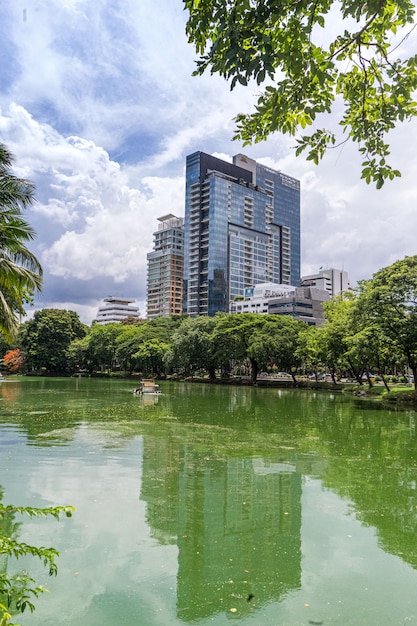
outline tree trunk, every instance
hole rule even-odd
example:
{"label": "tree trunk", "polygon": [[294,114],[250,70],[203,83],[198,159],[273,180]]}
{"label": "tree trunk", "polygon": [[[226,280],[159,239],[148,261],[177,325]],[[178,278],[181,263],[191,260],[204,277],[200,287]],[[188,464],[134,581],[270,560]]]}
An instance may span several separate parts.
{"label": "tree trunk", "polygon": [[251,382],[253,385],[256,384],[258,372],[259,372],[259,368],[257,363],[256,360],[252,359],[250,359],[251,367]]}
{"label": "tree trunk", "polygon": [[359,385],[363,385],[362,374],[363,374],[363,370],[359,370],[359,371],[354,368],[353,365],[349,359],[348,360],[348,361],[351,372]]}
{"label": "tree trunk", "polygon": [[411,367],[413,373],[414,381],[414,393],[417,399],[417,365],[416,363],[414,367]]}
{"label": "tree trunk", "polygon": [[386,392],[390,392],[390,389],[388,384],[385,378],[384,374],[380,373],[380,375],[381,377],[386,390],[388,391]]}

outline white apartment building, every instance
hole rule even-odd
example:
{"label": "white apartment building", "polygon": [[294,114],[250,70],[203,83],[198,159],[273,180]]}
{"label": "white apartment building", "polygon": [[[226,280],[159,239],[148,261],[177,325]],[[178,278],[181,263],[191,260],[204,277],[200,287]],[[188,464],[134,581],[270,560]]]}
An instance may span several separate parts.
{"label": "white apartment building", "polygon": [[262,283],[250,288],[245,289],[244,299],[231,302],[230,307],[230,313],[243,313],[247,312],[268,314],[269,300],[272,298],[283,297],[291,293],[294,293],[296,288],[293,286],[284,284],[268,283]]}
{"label": "white apartment building", "polygon": [[133,320],[139,319],[139,308],[133,304],[136,300],[127,298],[110,296],[104,299],[104,304],[100,305],[98,309],[97,315],[94,321],[98,324],[105,324],[124,321],[128,319]]}

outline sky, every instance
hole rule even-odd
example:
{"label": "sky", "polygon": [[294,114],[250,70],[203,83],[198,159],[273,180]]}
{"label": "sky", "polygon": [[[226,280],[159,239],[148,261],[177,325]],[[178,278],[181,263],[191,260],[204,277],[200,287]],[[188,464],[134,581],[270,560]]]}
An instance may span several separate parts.
{"label": "sky", "polygon": [[[159,217],[168,213],[184,216],[185,156],[199,150],[229,160],[239,152],[301,180],[301,275],[313,273],[326,266],[347,270],[352,285],[404,256],[417,254],[417,120],[403,124],[391,133],[391,162],[403,175],[377,190],[360,179],[360,155],[351,143],[329,153],[318,167],[294,153],[295,140],[276,133],[266,141],[247,147],[233,140],[234,118],[239,112],[250,112],[260,90],[255,86],[231,88],[221,77],[208,75],[193,77],[196,55],[185,34],[186,14],[181,0],[0,0],[0,139],[15,155],[14,173],[36,183],[36,202],[25,215],[38,234],[31,247],[44,268],[44,287],[28,310],[28,316],[45,307],[75,310],[83,322],[90,325],[102,300],[111,295],[135,299],[143,318],[146,314],[146,254],[151,251]],[[413,54],[417,45],[415,34],[405,44]]]}

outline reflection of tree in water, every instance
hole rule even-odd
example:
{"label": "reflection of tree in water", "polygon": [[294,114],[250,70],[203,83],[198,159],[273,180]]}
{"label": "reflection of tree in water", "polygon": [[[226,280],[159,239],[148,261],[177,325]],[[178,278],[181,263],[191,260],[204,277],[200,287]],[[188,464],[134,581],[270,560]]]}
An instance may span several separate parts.
{"label": "reflection of tree in water", "polygon": [[[70,440],[82,420],[92,425],[97,420],[97,431],[111,433],[112,441],[122,443],[143,433],[145,442],[142,498],[146,500],[149,525],[158,541],[179,544],[178,610],[186,619],[219,610],[234,598],[249,610],[244,594],[251,588],[258,603],[280,597],[286,590],[298,586],[299,572],[297,519],[300,515],[298,473],[284,473],[279,464],[296,465],[300,473],[317,475],[326,486],[354,503],[356,516],[365,524],[376,528],[383,549],[397,555],[417,569],[417,546],[415,540],[417,528],[417,447],[414,411],[408,414],[375,407],[364,402],[320,392],[189,384],[166,384],[156,406],[143,406],[125,389],[120,395],[115,384],[111,394],[97,393],[107,385],[82,380],[76,397],[49,393],[55,382],[41,381],[42,385],[29,383],[16,406],[12,402],[2,419],[17,423],[38,446],[64,441],[64,430]],[[284,513],[284,494],[290,494],[291,510],[291,531],[285,531],[280,518]],[[260,558],[263,538],[272,562],[262,571]],[[275,466],[275,472],[261,474],[253,457]],[[280,571],[280,556],[287,549],[289,570]],[[248,510],[253,524],[240,526]],[[269,569],[276,574],[268,580],[264,571]],[[103,448],[111,440],[103,437]],[[71,387],[69,381],[63,388],[65,392]],[[208,526],[214,516],[213,531]],[[34,404],[40,395],[42,405]],[[48,415],[38,411],[50,408]],[[199,605],[192,605],[193,596]]]}
{"label": "reflection of tree in water", "polygon": [[162,439],[145,436],[142,487],[141,496],[147,503],[147,520],[155,537],[164,542],[178,544],[177,607],[179,617],[187,622],[236,607],[241,615],[269,601],[278,601],[289,591],[299,587],[301,578],[301,476],[282,454],[273,459],[231,457],[225,453],[221,443],[222,431],[218,431],[218,448],[211,442],[204,450],[189,441]]}
{"label": "reflection of tree in water", "polygon": [[166,413],[177,417],[181,423],[198,423],[260,433],[281,432],[286,438],[290,432],[295,435],[309,423],[310,409],[310,402],[318,403],[318,397],[312,398],[312,394],[304,394],[300,403],[300,391],[244,387],[227,387],[220,385],[189,384],[176,387],[172,395],[167,394],[162,396],[160,402]]}
{"label": "reflection of tree in water", "polygon": [[[178,610],[185,620],[212,613],[226,606],[236,594],[236,601],[245,604],[242,579],[233,568],[233,560],[228,563],[229,575],[221,556],[230,554],[227,541],[234,537],[239,571],[251,568],[240,564],[249,558],[244,549],[253,544],[255,535],[248,532],[249,539],[239,542],[239,534],[233,535],[226,523],[225,511],[232,505],[230,490],[239,473],[235,468],[252,454],[269,459],[274,452],[279,460],[279,449],[295,448],[284,457],[292,461],[303,474],[314,474],[339,495],[352,501],[357,518],[365,524],[376,528],[383,549],[398,556],[417,569],[417,440],[414,412],[404,413],[338,396],[334,403],[329,394],[296,391],[272,394],[270,390],[230,390],[226,411],[223,390],[201,392],[202,403],[185,386],[180,398],[185,410],[174,426],[181,430],[181,424],[194,418],[195,430],[172,448],[177,451],[164,452],[173,462],[152,463],[152,458],[161,444],[154,443],[145,464],[158,473],[160,488],[168,490],[170,501],[162,494],[158,506],[152,495],[152,479],[141,496],[149,503],[149,524],[156,530],[164,519],[171,542],[177,537],[180,549],[178,583]],[[249,501],[246,490],[249,486],[256,494],[260,491],[247,477],[240,482],[239,500]],[[220,505],[215,498],[215,485],[227,484],[227,500]],[[179,415],[176,398],[166,398],[172,415]],[[215,479],[217,463],[228,480]],[[212,533],[210,511],[214,511],[218,525]],[[240,591],[235,589],[232,583],[222,584],[219,580],[238,580]],[[178,502],[168,482],[173,480],[179,492]],[[267,590],[267,584],[258,579],[258,586]],[[164,480],[164,466],[171,477]],[[294,402],[294,394],[302,398],[302,402]],[[281,591],[275,586],[275,598],[279,597]],[[282,580],[280,573],[275,570],[275,579]],[[269,563],[267,569],[274,572],[274,566]],[[276,502],[278,498],[274,496],[269,502]],[[216,582],[216,572],[222,574]]]}
{"label": "reflection of tree in water", "polygon": [[320,425],[321,434],[327,441],[328,450],[327,457],[328,463],[322,477],[324,484],[342,496],[353,501],[356,516],[366,525],[375,527],[383,549],[398,556],[417,569],[417,444],[414,412],[402,413],[372,410],[362,406],[362,410],[342,416],[339,420],[328,420]]}
{"label": "reflection of tree in water", "polygon": [[17,383],[13,381],[7,381],[3,380],[0,386],[2,399],[6,400],[10,402],[16,401],[19,397],[21,392],[21,386]]}

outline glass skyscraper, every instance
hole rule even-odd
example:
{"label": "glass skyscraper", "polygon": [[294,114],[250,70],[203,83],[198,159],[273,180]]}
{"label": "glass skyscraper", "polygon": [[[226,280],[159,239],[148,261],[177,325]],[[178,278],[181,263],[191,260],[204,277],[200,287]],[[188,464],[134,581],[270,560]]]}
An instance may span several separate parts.
{"label": "glass skyscraper", "polygon": [[237,296],[242,296],[245,289],[259,283],[271,282],[298,286],[300,279],[300,186],[298,180],[264,166],[241,154],[235,156],[232,164],[202,152],[197,152],[187,157],[186,170],[186,191],[184,237],[184,311],[191,316],[202,315],[212,316],[218,311],[228,312],[230,302]]}

